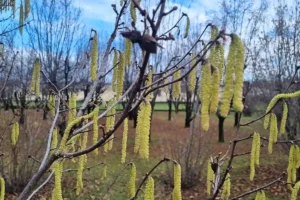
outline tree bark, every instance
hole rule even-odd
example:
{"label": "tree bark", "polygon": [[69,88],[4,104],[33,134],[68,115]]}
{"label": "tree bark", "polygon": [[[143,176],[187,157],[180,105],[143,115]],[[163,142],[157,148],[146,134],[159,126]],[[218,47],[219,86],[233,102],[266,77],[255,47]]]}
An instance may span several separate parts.
{"label": "tree bark", "polygon": [[225,142],[224,135],[224,124],[225,118],[221,117],[223,116],[218,115],[219,122],[218,127],[219,125],[218,129],[219,127],[219,139],[217,140],[221,143],[224,143]]}

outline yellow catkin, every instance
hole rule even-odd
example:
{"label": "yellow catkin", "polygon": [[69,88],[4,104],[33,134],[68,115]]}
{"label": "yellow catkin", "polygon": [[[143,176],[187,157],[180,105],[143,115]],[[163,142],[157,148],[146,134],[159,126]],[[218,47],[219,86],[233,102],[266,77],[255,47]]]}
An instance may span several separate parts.
{"label": "yellow catkin", "polygon": [[65,150],[66,149],[66,145],[68,138],[69,138],[71,129],[77,124],[81,122],[83,121],[81,120],[85,120],[90,118],[93,117],[93,112],[92,112],[88,114],[77,118],[73,120],[73,121],[68,124],[65,130],[62,138],[60,144],[59,148],[57,152],[57,153],[61,153],[60,152]]}
{"label": "yellow catkin", "polygon": [[207,176],[206,189],[207,195],[210,196],[211,194],[211,190],[213,185],[214,177],[214,173],[211,167],[211,163],[212,162],[208,161],[207,172]]}
{"label": "yellow catkin", "polygon": [[19,126],[18,122],[15,122],[12,127],[11,139],[12,145],[13,146],[15,146],[17,144],[19,136]]}
{"label": "yellow catkin", "polygon": [[230,196],[231,192],[230,189],[231,191],[231,186],[230,175],[229,172],[226,176],[226,179],[223,185],[223,191],[222,189],[221,199],[226,200],[228,200]]}
{"label": "yellow catkin", "polygon": [[215,114],[217,112],[219,100],[219,81],[220,77],[219,68],[215,67],[214,66],[214,71],[212,76],[211,95],[210,110],[210,114]]}
{"label": "yellow catkin", "polygon": [[258,133],[254,133],[253,136],[251,152],[250,169],[250,181],[253,181],[255,174],[255,165],[259,165],[260,146],[260,135]]}
{"label": "yellow catkin", "polygon": [[200,92],[201,108],[201,112],[200,116],[201,120],[201,125],[203,130],[206,131],[209,129],[209,107],[210,103],[211,85],[211,67],[209,62],[207,62],[202,65],[201,72]]}
{"label": "yellow catkin", "polygon": [[235,86],[233,98],[233,107],[236,112],[242,112],[244,106],[243,105],[242,99],[243,97],[243,93],[244,73],[244,46],[241,40],[237,35],[233,34],[232,35],[232,39],[235,40],[236,45],[235,72]]}
{"label": "yellow catkin", "polygon": [[[110,115],[110,122],[109,122],[110,124],[108,130],[112,130],[114,127],[115,123],[116,107],[113,107],[108,114]],[[114,134],[112,134],[109,139],[108,144],[108,150],[112,150],[114,137]],[[114,97],[110,102],[109,105],[110,106],[114,104],[116,100]]]}
{"label": "yellow catkin", "polygon": [[4,200],[5,198],[5,182],[4,178],[0,177],[0,200]]}
{"label": "yellow catkin", "polygon": [[19,29],[21,36],[23,32],[24,18],[23,4],[22,1],[19,9],[20,10],[19,17]]}
{"label": "yellow catkin", "polygon": [[[81,143],[81,148],[82,150],[86,149],[87,145],[88,137],[88,129],[86,129],[84,134],[83,132],[82,135],[81,140],[82,138]],[[87,162],[87,154],[84,155],[85,161],[86,164]]]}
{"label": "yellow catkin", "polygon": [[34,63],[33,71],[32,73],[31,88],[31,92],[33,92],[36,96],[37,97],[41,96],[40,95],[40,63],[38,59],[36,59]]}
{"label": "yellow catkin", "polygon": [[116,97],[117,99],[121,96],[123,92],[124,82],[125,66],[125,60],[124,53],[120,52],[119,61],[119,63],[117,75],[117,86]]}
{"label": "yellow catkin", "polygon": [[76,115],[76,103],[77,97],[75,93],[72,93],[69,99],[68,105],[69,109],[68,114],[68,124],[75,119]]}
{"label": "yellow catkin", "polygon": [[25,19],[27,19],[30,12],[30,0],[25,0]]}
{"label": "yellow catkin", "polygon": [[56,110],[55,106],[56,108],[55,95],[51,94],[49,96],[49,100],[48,107],[52,116],[54,116],[56,111]]}
{"label": "yellow catkin", "polygon": [[271,154],[273,150],[273,144],[277,142],[278,132],[277,122],[277,118],[275,114],[273,113],[271,113],[271,119],[270,128],[269,139],[268,150],[269,154]]}
{"label": "yellow catkin", "polygon": [[131,2],[130,7],[130,14],[133,22],[136,23],[137,17],[136,10],[133,2]]}
{"label": "yellow catkin", "polygon": [[[153,74],[153,70],[151,69],[148,74],[147,77],[147,81],[146,79],[145,85],[151,85],[152,84]],[[147,95],[146,98],[149,102],[150,101],[152,100],[152,93],[151,93]],[[151,91],[151,87],[150,86],[147,90],[147,93],[150,89]]]}
{"label": "yellow catkin", "polygon": [[259,191],[256,193],[256,195],[255,200],[266,200],[266,196],[263,190]]}
{"label": "yellow catkin", "polygon": [[[98,120],[99,108],[100,107],[96,106],[93,112],[93,144],[96,144],[98,141]],[[98,148],[94,150],[95,154],[98,155]]]}
{"label": "yellow catkin", "polygon": [[218,43],[216,47],[216,50],[218,58],[217,60],[218,65],[217,65],[219,69],[220,76],[218,77],[220,77],[219,82],[220,82],[219,84],[221,83],[222,79],[222,77],[224,69],[224,48],[222,44],[220,43]]}
{"label": "yellow catkin", "polygon": [[[181,81],[176,81],[178,82],[173,83],[173,98],[179,98],[181,93]],[[173,80],[175,80],[179,78],[180,78],[181,75],[180,70],[177,70],[173,75]]]}
{"label": "yellow catkin", "polygon": [[[194,93],[196,85],[196,76],[197,70],[195,66],[190,73],[189,76],[189,91],[192,93]],[[192,54],[191,58],[191,62],[190,67],[193,67],[195,64],[196,63],[195,54]]]}
{"label": "yellow catkin", "polygon": [[297,200],[297,197],[300,186],[300,181],[298,181],[295,185],[292,190],[291,199],[292,200]]}
{"label": "yellow catkin", "polygon": [[140,135],[140,141],[139,154],[140,158],[149,159],[149,140],[151,121],[151,106],[150,102],[146,101],[143,113],[142,122],[141,126],[139,127]]}
{"label": "yellow catkin", "polygon": [[127,145],[128,129],[128,118],[125,118],[124,123],[123,135],[122,140],[122,150],[121,159],[121,163],[125,163],[126,159],[126,153]]}
{"label": "yellow catkin", "polygon": [[237,43],[233,36],[232,38],[227,59],[226,73],[225,82],[225,87],[223,93],[220,109],[220,115],[225,118],[228,115],[230,108],[231,101],[233,96],[234,88],[234,84],[233,79],[235,71],[236,59]]}
{"label": "yellow catkin", "polygon": [[52,199],[57,200],[63,200],[62,191],[62,186],[61,184],[62,178],[63,162],[61,161],[56,161],[54,164],[54,172],[55,180],[54,189],[52,195]]}
{"label": "yellow catkin", "polygon": [[135,184],[136,178],[136,167],[134,163],[131,163],[130,178],[129,176],[128,186],[129,192],[128,190],[129,198],[133,198],[135,195],[136,189],[134,188],[136,188]]}
{"label": "yellow catkin", "polygon": [[135,140],[134,149],[134,153],[138,153],[138,152],[140,145],[140,139],[141,135],[140,131],[142,130],[143,122],[144,109],[145,105],[144,103],[141,103],[139,107],[137,119],[137,125],[135,133]]}
{"label": "yellow catkin", "polygon": [[132,46],[132,42],[128,39],[126,39],[125,42],[125,64],[128,66],[132,65],[131,64],[131,58]]}
{"label": "yellow catkin", "polygon": [[268,129],[270,120],[270,116],[272,115],[268,114],[266,116],[265,114],[264,121],[264,128],[267,129]]}
{"label": "yellow catkin", "polygon": [[[292,183],[296,181],[297,175],[297,168],[299,167],[298,162],[299,164],[299,147],[296,145],[292,145],[290,148],[289,157],[289,161],[287,171],[287,181],[288,183]],[[292,190],[292,188],[290,184],[288,184],[289,189]]]}
{"label": "yellow catkin", "polygon": [[118,76],[117,78],[118,74],[118,52],[115,48],[114,51],[113,64],[114,70],[113,68],[112,84],[112,88],[115,93],[117,90],[117,82]]}
{"label": "yellow catkin", "polygon": [[172,193],[173,200],[180,200],[182,199],[181,188],[181,166],[177,163],[175,163],[174,166],[174,184],[173,195]]}
{"label": "yellow catkin", "polygon": [[93,38],[92,48],[91,59],[90,78],[91,76],[92,81],[95,81],[97,77],[98,58],[98,35],[96,31],[95,30],[95,34]]}
{"label": "yellow catkin", "polygon": [[274,97],[273,98],[270,102],[266,110],[266,113],[268,113],[275,105],[280,99],[285,99],[294,98],[300,96],[300,90],[298,91],[297,91],[293,93],[291,93],[279,94]]}
{"label": "yellow catkin", "polygon": [[280,125],[280,133],[283,134],[285,133],[286,125],[287,118],[288,114],[288,107],[286,102],[284,100],[283,105],[283,110],[282,117]]}
{"label": "yellow catkin", "polygon": [[187,38],[189,34],[190,24],[190,19],[188,15],[186,15],[186,24],[184,38]]}
{"label": "yellow catkin", "polygon": [[79,195],[81,191],[83,188],[83,182],[82,180],[84,167],[85,159],[85,155],[81,155],[79,158],[78,166],[77,171],[77,176],[76,191],[76,195]]}
{"label": "yellow catkin", "polygon": [[105,164],[103,168],[103,178],[105,179],[107,176],[107,165]]}
{"label": "yellow catkin", "polygon": [[51,147],[51,149],[52,151],[56,149],[57,148],[58,140],[58,132],[57,128],[54,128],[52,136]]}
{"label": "yellow catkin", "polygon": [[148,178],[145,188],[144,196],[144,200],[154,200],[154,180],[151,176],[149,177]]}

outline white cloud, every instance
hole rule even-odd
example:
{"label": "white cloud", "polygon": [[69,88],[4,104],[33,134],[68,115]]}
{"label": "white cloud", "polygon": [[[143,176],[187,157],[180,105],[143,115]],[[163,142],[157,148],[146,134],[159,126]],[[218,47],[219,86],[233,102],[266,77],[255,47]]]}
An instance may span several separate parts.
{"label": "white cloud", "polygon": [[92,0],[75,0],[75,6],[81,8],[82,10],[83,19],[86,20],[96,20],[113,23],[115,19],[115,15],[113,12],[111,5],[112,3],[106,0],[96,0],[98,1]]}

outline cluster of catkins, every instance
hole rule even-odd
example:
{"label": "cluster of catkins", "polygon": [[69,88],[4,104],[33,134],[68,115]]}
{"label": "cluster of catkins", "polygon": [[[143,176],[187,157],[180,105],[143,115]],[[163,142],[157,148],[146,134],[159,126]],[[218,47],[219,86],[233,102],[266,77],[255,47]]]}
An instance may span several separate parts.
{"label": "cluster of catkins", "polygon": [[[201,79],[199,90],[201,105],[201,121],[202,129],[206,132],[209,128],[209,118],[210,114],[215,114],[219,110],[220,117],[227,117],[232,103],[233,109],[237,112],[242,112],[243,108],[242,95],[243,88],[244,56],[244,47],[240,38],[235,34],[231,34],[231,42],[228,54],[224,82],[225,86],[221,100],[219,98],[220,90],[220,86],[222,79],[224,67],[224,46],[217,40],[219,32],[216,26],[212,26],[211,35],[211,44],[209,58],[202,62],[201,71]],[[194,92],[196,87],[196,79],[197,69],[195,65],[196,56],[192,54],[190,65],[192,68],[189,76],[189,80],[188,84],[190,92]],[[181,91],[181,84],[179,80],[173,84],[173,92],[172,94],[174,98],[179,98]],[[173,75],[173,80],[177,80],[181,77],[180,72],[178,68]],[[219,99],[221,101],[221,105],[219,107]]]}

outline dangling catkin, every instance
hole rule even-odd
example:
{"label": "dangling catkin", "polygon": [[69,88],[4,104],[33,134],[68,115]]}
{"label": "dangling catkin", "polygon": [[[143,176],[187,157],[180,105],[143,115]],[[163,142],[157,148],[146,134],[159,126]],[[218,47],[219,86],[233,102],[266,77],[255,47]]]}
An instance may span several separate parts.
{"label": "dangling catkin", "polygon": [[230,175],[229,172],[226,176],[226,179],[223,185],[223,190],[221,195],[221,199],[226,200],[228,200],[230,196],[231,192],[230,189],[231,191],[231,186]]}
{"label": "dangling catkin", "polygon": [[[287,182],[290,183],[294,182],[296,181],[297,173],[298,163],[299,159],[298,157],[299,151],[299,147],[296,145],[292,145],[290,148],[289,157],[289,161],[287,171]],[[290,184],[288,184],[289,189],[292,189]]]}
{"label": "dangling catkin", "polygon": [[69,99],[69,103],[68,104],[69,108],[68,115],[68,124],[74,120],[76,116],[77,110],[76,112],[76,107],[77,95],[74,93],[72,93]]}
{"label": "dangling catkin", "polygon": [[35,93],[36,97],[39,97],[40,95],[40,63],[38,59],[36,59],[34,63],[32,78],[31,83],[31,92]]}
{"label": "dangling catkin", "polygon": [[[97,105],[94,109],[93,114],[94,112],[93,117],[93,144],[96,144],[98,141],[98,120],[99,108]],[[97,155],[98,155],[98,148],[94,150],[96,156]]]}
{"label": "dangling catkin", "polygon": [[266,200],[266,198],[265,194],[263,190],[256,192],[256,195],[255,200]]}
{"label": "dangling catkin", "polygon": [[11,136],[12,146],[15,146],[17,144],[19,136],[19,126],[18,122],[15,122],[12,127],[12,132]]}
{"label": "dangling catkin", "polygon": [[61,183],[62,179],[63,163],[62,161],[56,161],[54,164],[54,172],[55,180],[54,189],[52,195],[52,199],[59,200],[63,200],[62,191],[62,187]]}
{"label": "dangling catkin", "polygon": [[201,115],[200,113],[201,121],[201,125],[203,130],[206,131],[209,129],[209,107],[210,103],[211,87],[211,67],[209,62],[207,62],[202,65],[201,72],[200,92],[201,108]]}
{"label": "dangling catkin", "polygon": [[208,196],[212,195],[211,194],[211,190],[213,185],[214,180],[214,176],[215,176],[211,166],[211,162],[209,160],[208,162],[207,171],[207,175],[206,190]]}
{"label": "dangling catkin", "polygon": [[273,98],[270,102],[266,110],[266,113],[268,113],[275,105],[278,101],[278,100],[283,99],[294,98],[300,96],[300,90],[298,91],[297,91],[293,93],[279,94],[274,97]]}
{"label": "dangling catkin", "polygon": [[280,133],[283,134],[285,133],[286,124],[288,113],[288,107],[286,101],[284,101],[283,104],[283,112],[281,121],[280,126]]}
{"label": "dangling catkin", "polygon": [[140,135],[140,139],[139,154],[140,158],[149,159],[149,140],[151,121],[151,106],[150,102],[146,101],[143,113],[142,122],[141,126],[139,127]]}
{"label": "dangling catkin", "polygon": [[117,76],[117,86],[116,97],[117,99],[121,96],[123,92],[124,82],[125,66],[125,60],[124,53],[120,52],[119,51],[120,56],[119,54],[119,62]]}
{"label": "dangling catkin", "polygon": [[133,22],[136,23],[137,18],[136,11],[135,7],[133,2],[131,2],[130,7],[130,14]]}
{"label": "dangling catkin", "polygon": [[186,15],[186,24],[184,38],[187,38],[189,34],[190,24],[190,19],[188,15]]}
{"label": "dangling catkin", "polygon": [[[147,81],[146,79],[145,85],[147,86],[152,84],[153,74],[153,69],[150,69],[150,70],[147,76]],[[151,93],[147,95],[146,98],[149,102],[150,101],[152,100],[152,93]],[[151,87],[150,86],[147,90],[147,93],[150,89],[151,91]]]}
{"label": "dangling catkin", "polygon": [[[112,130],[115,124],[115,123],[116,107],[114,107],[110,110],[109,115],[111,115],[110,118],[110,126],[109,130]],[[108,150],[112,150],[114,137],[114,134],[112,134],[109,139],[108,146]],[[116,99],[114,98],[109,102],[111,102],[110,105],[113,105],[115,103]]]}
{"label": "dangling catkin", "polygon": [[126,159],[126,154],[127,144],[128,128],[128,118],[125,118],[124,123],[124,127],[122,141],[122,152],[121,159],[121,163],[125,163]]}
{"label": "dangling catkin", "polygon": [[48,107],[52,116],[54,116],[56,111],[56,106],[55,95],[51,94],[49,96],[49,100]]}
{"label": "dangling catkin", "polygon": [[24,18],[23,4],[21,0],[21,4],[19,10],[20,10],[19,17],[19,29],[21,36],[23,32]]}
{"label": "dangling catkin", "polygon": [[269,125],[270,117],[272,115],[268,114],[266,116],[265,114],[264,121],[264,128],[267,129],[268,129]]}
{"label": "dangling catkin", "polygon": [[259,165],[260,146],[260,135],[258,133],[254,133],[253,136],[251,152],[250,169],[250,182],[251,180],[252,182],[255,175],[255,165]]}
{"label": "dangling catkin", "polygon": [[219,78],[220,76],[219,83],[220,84],[222,80],[222,77],[224,69],[224,48],[222,44],[221,43],[217,43],[216,50],[218,57],[218,63],[217,67],[219,68],[219,74],[220,72]]}
{"label": "dangling catkin", "polygon": [[135,195],[136,189],[135,189],[136,173],[136,167],[134,163],[131,163],[130,178],[129,176],[128,186],[129,192],[128,190],[129,198],[133,198]]}
{"label": "dangling catkin", "polygon": [[217,112],[219,100],[219,81],[220,77],[219,68],[215,67],[213,67],[213,73],[211,83],[212,81],[211,90],[211,96],[210,109],[210,114],[215,114]]}
{"label": "dangling catkin", "polygon": [[93,36],[92,50],[91,61],[90,76],[93,82],[94,81],[95,81],[97,77],[97,73],[98,59],[98,35],[96,31],[95,30],[94,38]]}
{"label": "dangling catkin", "polygon": [[115,93],[117,91],[117,87],[118,71],[119,64],[118,63],[118,52],[115,48],[114,50],[113,64],[114,70],[113,68],[112,84],[112,89]]}
{"label": "dangling catkin", "polygon": [[[195,66],[190,73],[189,76],[189,91],[192,93],[194,93],[196,85],[196,76],[197,70]],[[195,54],[192,54],[191,59],[190,67],[193,67],[195,65],[196,61],[196,59]]]}
{"label": "dangling catkin", "polygon": [[58,142],[58,138],[56,137],[58,137],[58,133],[57,128],[54,128],[52,136],[51,146],[51,150],[54,151],[57,147]]}
{"label": "dangling catkin", "polygon": [[0,200],[4,200],[5,198],[5,181],[3,177],[0,177]]}
{"label": "dangling catkin", "polygon": [[26,20],[30,12],[30,0],[25,0],[25,18]]}
{"label": "dangling catkin", "polygon": [[132,46],[132,42],[128,39],[126,39],[125,42],[125,67],[126,65],[129,66],[131,65],[131,58]]}
{"label": "dangling catkin", "polygon": [[60,144],[59,148],[57,152],[58,153],[62,152],[62,151],[66,150],[66,144],[70,135],[70,132],[73,127],[77,124],[81,122],[83,120],[89,119],[94,116],[93,115],[94,113],[92,112],[88,114],[77,118],[73,120],[73,121],[68,124],[65,130],[62,138]]}
{"label": "dangling catkin", "polygon": [[83,188],[83,182],[82,180],[84,167],[85,159],[85,155],[81,155],[79,158],[78,166],[77,171],[77,176],[76,191],[76,195],[79,195],[81,191]]}
{"label": "dangling catkin", "polygon": [[154,200],[154,179],[150,176],[147,181],[144,192],[144,200]]}
{"label": "dangling catkin", "polygon": [[107,176],[107,165],[105,163],[103,170],[103,178],[105,179]]}
{"label": "dangling catkin", "polygon": [[[181,81],[176,81],[178,82],[173,83],[173,97],[175,98],[179,98],[181,93]],[[180,70],[177,70],[173,75],[173,81],[180,78],[181,74]]]}
{"label": "dangling catkin", "polygon": [[135,133],[135,138],[134,153],[138,153],[138,152],[140,145],[140,140],[143,123],[143,119],[144,111],[145,104],[143,103],[142,102],[139,106],[137,118],[137,125]]}
{"label": "dangling catkin", "polygon": [[173,200],[180,200],[182,199],[181,188],[181,167],[178,163],[174,163],[174,184],[173,195],[172,193]]}
{"label": "dangling catkin", "polygon": [[231,101],[233,96],[234,89],[233,78],[235,70],[236,61],[236,57],[237,43],[234,36],[233,38],[232,36],[231,44],[230,44],[228,56],[226,69],[225,86],[223,93],[220,109],[220,115],[224,118],[226,118],[229,112],[230,108]]}
{"label": "dangling catkin", "polygon": [[295,185],[292,190],[291,199],[292,200],[297,200],[298,193],[300,186],[300,181],[298,181]]}
{"label": "dangling catkin", "polygon": [[242,99],[243,97],[243,93],[244,73],[244,48],[243,44],[241,40],[237,35],[233,34],[232,35],[232,39],[235,40],[236,45],[236,49],[235,68],[235,86],[233,98],[233,108],[234,108],[236,112],[242,112],[244,106],[243,105]]}
{"label": "dangling catkin", "polygon": [[269,138],[268,149],[269,154],[271,154],[273,150],[273,144],[277,142],[278,133],[277,122],[277,118],[275,114],[273,113],[271,113],[271,117],[270,130]]}

